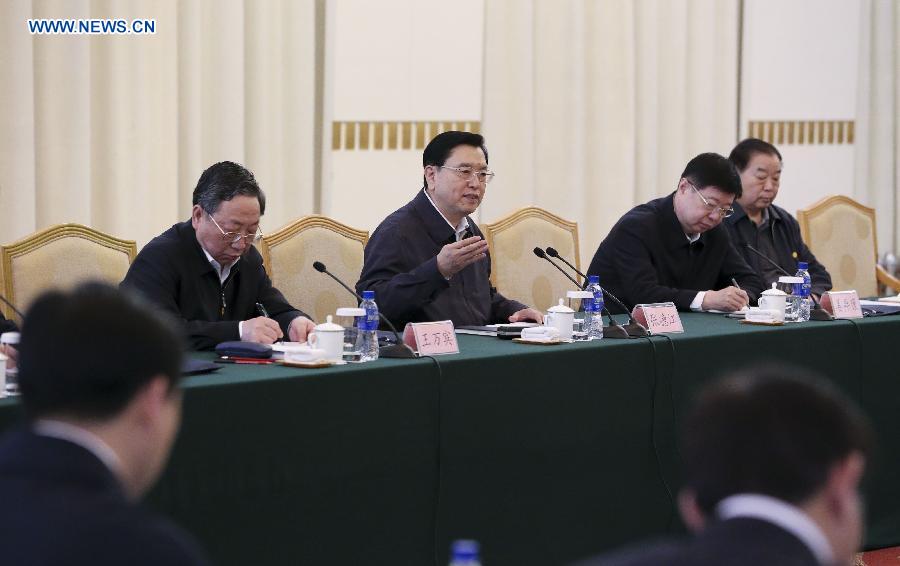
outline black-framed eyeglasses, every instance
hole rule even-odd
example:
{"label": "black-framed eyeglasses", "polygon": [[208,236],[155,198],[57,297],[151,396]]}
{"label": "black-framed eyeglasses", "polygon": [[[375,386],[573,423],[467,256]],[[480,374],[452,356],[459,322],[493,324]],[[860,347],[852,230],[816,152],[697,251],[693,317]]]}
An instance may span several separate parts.
{"label": "black-framed eyeglasses", "polygon": [[246,245],[251,245],[257,243],[262,237],[261,227],[257,229],[256,233],[252,234],[247,234],[245,235],[238,232],[225,232],[222,228],[211,214],[207,213],[207,214],[214,224],[219,230],[221,232],[223,241],[233,245],[243,240]]}
{"label": "black-framed eyeglasses", "polygon": [[469,167],[453,167],[444,165],[439,167],[451,170],[460,178],[466,180],[470,179],[473,175],[478,183],[486,184],[491,182],[495,175],[493,171],[485,169],[486,170],[475,170]]}
{"label": "black-framed eyeglasses", "polygon": [[706,206],[711,213],[716,210],[721,218],[728,218],[734,214],[734,209],[731,207],[720,207],[708,201],[690,180],[685,179],[686,181]]}

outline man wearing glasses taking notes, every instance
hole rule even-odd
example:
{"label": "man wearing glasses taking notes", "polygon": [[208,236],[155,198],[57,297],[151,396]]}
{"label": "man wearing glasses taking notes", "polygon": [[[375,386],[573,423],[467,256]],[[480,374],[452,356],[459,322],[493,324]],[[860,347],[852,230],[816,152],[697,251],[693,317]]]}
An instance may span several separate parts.
{"label": "man wearing glasses taking notes", "polygon": [[722,156],[714,153],[704,153],[689,161],[680,178],[674,193],[635,207],[620,219],[600,245],[587,273],[600,275],[601,284],[632,306],[639,303],[673,302],[679,310],[705,310],[736,311],[756,300],[764,284],[734,247],[722,221],[733,213],[732,204],[741,194],[741,181],[733,165]]}
{"label": "man wearing glasses taking notes", "polygon": [[293,341],[304,341],[315,325],[305,314],[291,306],[271,282],[264,269],[261,255],[252,245],[261,238],[260,217],[265,211],[265,196],[250,171],[235,162],[219,162],[203,172],[193,193],[193,208],[190,220],[177,224],[147,244],[139,253],[122,283],[123,287],[136,289],[153,302],[183,320],[192,348],[208,349],[223,341],[240,340],[269,344],[283,338]]}
{"label": "man wearing glasses taking notes", "polygon": [[494,175],[488,168],[487,153],[482,135],[467,132],[449,131],[440,134],[430,141],[423,153],[424,186],[410,202],[386,218],[377,228],[366,246],[364,264],[357,291],[374,290],[380,311],[399,328],[409,322],[452,320],[456,326],[525,321],[543,322],[541,313],[516,301],[505,298],[490,285],[490,261],[487,242],[469,215],[477,210]]}

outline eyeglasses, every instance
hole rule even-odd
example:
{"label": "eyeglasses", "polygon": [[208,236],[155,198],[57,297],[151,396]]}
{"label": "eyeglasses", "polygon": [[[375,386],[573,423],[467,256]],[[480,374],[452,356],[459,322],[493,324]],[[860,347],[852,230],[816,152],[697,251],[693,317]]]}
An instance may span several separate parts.
{"label": "eyeglasses", "polygon": [[718,207],[707,200],[694,184],[686,179],[687,182],[706,206],[710,212],[717,211],[721,218],[728,218],[734,214],[734,209],[731,207]]}
{"label": "eyeglasses", "polygon": [[460,178],[466,180],[470,179],[474,175],[476,182],[484,184],[490,183],[496,174],[489,170],[477,170],[467,167],[462,167],[440,166],[441,168],[452,170]]}
{"label": "eyeglasses", "polygon": [[207,212],[207,214],[217,228],[218,228],[222,235],[222,239],[232,245],[237,243],[242,240],[244,240],[244,244],[249,245],[255,244],[261,239],[262,235],[261,229],[259,227],[256,233],[244,235],[238,232],[225,232],[212,215]]}

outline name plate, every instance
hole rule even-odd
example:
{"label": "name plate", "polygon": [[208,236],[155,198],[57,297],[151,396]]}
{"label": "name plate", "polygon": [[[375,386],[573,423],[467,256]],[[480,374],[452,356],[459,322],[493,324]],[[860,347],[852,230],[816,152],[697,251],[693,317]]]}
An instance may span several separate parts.
{"label": "name plate", "polygon": [[684,333],[683,326],[678,312],[673,302],[665,302],[667,303],[645,304],[639,304],[635,306],[632,315],[639,323],[646,327],[651,334],[678,333]]}
{"label": "name plate", "polygon": [[837,319],[844,319],[863,318],[863,315],[858,295],[854,289],[847,291],[828,291],[822,297],[820,302],[823,308],[830,313]]}
{"label": "name plate", "polygon": [[417,351],[419,355],[438,355],[459,353],[459,349],[456,334],[451,320],[417,323],[408,323],[404,329],[404,342],[413,349]]}

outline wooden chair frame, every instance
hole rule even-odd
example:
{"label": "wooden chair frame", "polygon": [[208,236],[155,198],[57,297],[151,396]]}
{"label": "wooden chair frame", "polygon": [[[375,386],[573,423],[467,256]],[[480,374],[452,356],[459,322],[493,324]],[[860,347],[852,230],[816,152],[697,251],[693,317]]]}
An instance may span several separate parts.
{"label": "wooden chair frame", "polygon": [[[60,239],[72,237],[78,237],[114,250],[122,252],[127,255],[129,265],[133,262],[137,252],[136,242],[132,240],[124,240],[83,225],[74,223],[67,223],[53,226],[34,233],[11,244],[0,246],[0,278],[5,296],[12,304],[17,304],[14,290],[12,270],[12,263],[13,259],[27,254],[34,250]],[[3,304],[3,311],[8,318],[12,318],[15,313],[7,306]]]}
{"label": "wooden chair frame", "polygon": [[876,260],[876,282],[891,288],[896,292],[900,293],[900,279],[894,277],[877,264],[877,230],[875,209],[865,206],[849,197],[842,195],[832,195],[818,201],[809,207],[797,210],[797,216],[803,241],[809,243],[810,229],[810,221],[826,211],[836,204],[845,204],[850,206],[870,218],[872,223],[874,248],[873,253]]}
{"label": "wooden chair frame", "polygon": [[[578,228],[577,223],[562,218],[544,209],[532,206],[520,209],[492,223],[487,223],[481,226],[486,237],[491,255],[491,285],[496,286],[497,271],[495,267],[494,241],[495,235],[526,218],[538,218],[549,222],[571,233],[574,240],[574,264],[580,271],[580,254]],[[576,274],[576,280],[581,279]]]}
{"label": "wooden chair frame", "polygon": [[324,228],[330,230],[350,239],[360,241],[364,248],[368,241],[369,235],[368,231],[356,229],[323,215],[309,215],[300,218],[284,226],[271,234],[264,234],[260,246],[260,251],[263,258],[265,269],[271,278],[273,274],[273,269],[271,263],[271,254],[270,249],[292,238],[298,234],[311,228]]}

